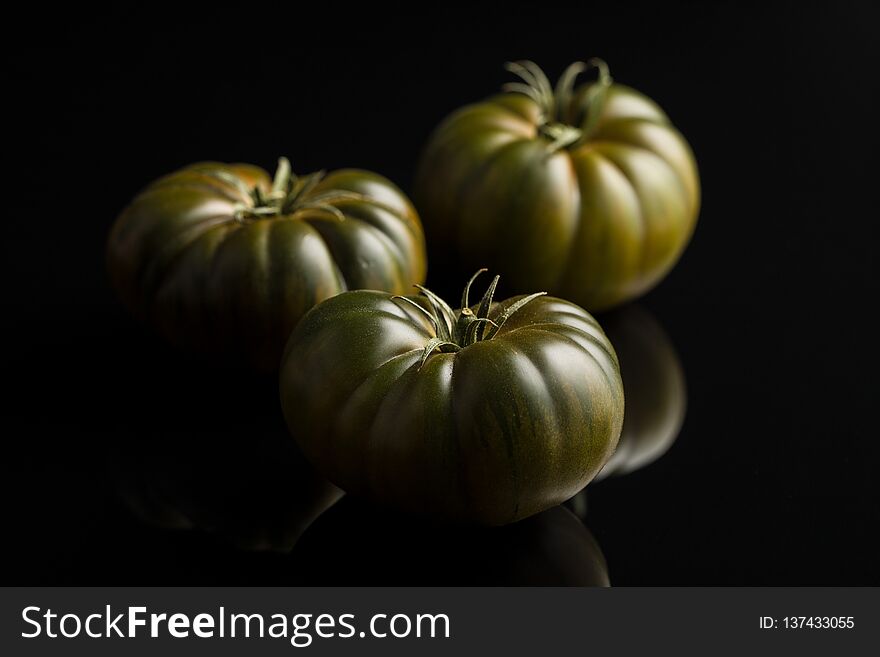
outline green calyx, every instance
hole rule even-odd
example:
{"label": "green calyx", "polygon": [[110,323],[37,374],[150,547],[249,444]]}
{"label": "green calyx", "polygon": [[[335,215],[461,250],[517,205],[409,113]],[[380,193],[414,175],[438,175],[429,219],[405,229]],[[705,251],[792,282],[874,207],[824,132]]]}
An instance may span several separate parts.
{"label": "green calyx", "polygon": [[392,300],[403,302],[417,310],[419,314],[426,318],[433,328],[436,336],[429,340],[423,351],[419,366],[419,370],[431,354],[438,351],[442,353],[454,353],[477,342],[493,339],[509,318],[528,303],[547,293],[540,292],[525,296],[509,306],[494,320],[488,317],[494,294],[500,277],[496,275],[483,296],[475,313],[469,302],[470,290],[477,277],[487,270],[481,268],[473,275],[464,288],[460,311],[454,311],[442,298],[420,285],[415,285],[426,299],[428,308],[407,297],[393,295]]}
{"label": "green calyx", "polygon": [[[602,59],[594,58],[586,62],[575,62],[566,68],[553,89],[543,70],[532,61],[508,62],[504,67],[523,81],[505,84],[502,88],[504,92],[525,94],[537,104],[541,112],[540,134],[550,141],[548,149],[551,153],[564,148],[573,148],[582,144],[592,131],[596,124],[612,81],[608,66]],[[598,82],[590,87],[584,108],[579,110],[573,106],[574,85],[578,76],[592,69],[598,69]]]}
{"label": "green calyx", "polygon": [[236,205],[234,209],[234,218],[241,222],[281,216],[287,217],[329,219],[344,222],[345,216],[337,206],[339,202],[367,200],[363,195],[346,190],[322,190],[318,193],[313,192],[326,174],[324,170],[301,176],[292,173],[290,161],[284,157],[280,157],[270,191],[266,192],[256,185],[250,188],[240,177],[225,171],[217,171],[214,175],[236,188],[247,200]]}

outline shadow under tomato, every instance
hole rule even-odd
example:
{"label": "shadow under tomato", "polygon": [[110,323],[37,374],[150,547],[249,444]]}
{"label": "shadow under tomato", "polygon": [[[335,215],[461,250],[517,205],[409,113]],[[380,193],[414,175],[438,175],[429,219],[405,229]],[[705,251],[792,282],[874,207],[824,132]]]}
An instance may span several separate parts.
{"label": "shadow under tomato", "polygon": [[604,556],[588,528],[567,509],[558,506],[510,525],[492,528],[435,524],[420,518],[379,509],[351,496],[346,497],[321,515],[304,534],[291,553],[288,574],[292,581],[306,585],[442,585],[609,586],[609,578]]}

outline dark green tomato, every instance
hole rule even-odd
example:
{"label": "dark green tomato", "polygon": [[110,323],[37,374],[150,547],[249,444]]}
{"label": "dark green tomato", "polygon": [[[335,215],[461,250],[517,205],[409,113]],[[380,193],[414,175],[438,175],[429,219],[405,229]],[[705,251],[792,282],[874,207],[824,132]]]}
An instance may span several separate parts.
{"label": "dark green tomato", "polygon": [[599,81],[573,88],[574,78],[585,66],[577,63],[565,73],[554,91],[539,68],[529,62],[510,66],[526,83],[506,86],[507,92],[454,112],[436,129],[424,152],[417,175],[414,197],[424,222],[434,262],[461,261],[468,269],[484,264],[500,272],[518,293],[539,287],[591,310],[605,309],[640,295],[658,283],[678,260],[693,231],[698,214],[700,193],[697,169],[690,147],[656,103],[630,88],[612,82],[604,62],[591,61],[600,71]]}
{"label": "dark green tomato", "polygon": [[224,361],[265,370],[276,370],[287,337],[301,316],[316,303],[348,289],[368,288],[400,293],[425,277],[426,265],[423,234],[418,216],[406,196],[387,179],[367,171],[345,170],[295,177],[283,158],[274,181],[261,168],[242,164],[199,163],[157,180],[140,193],[117,219],[108,241],[108,266],[114,285],[129,308],[180,347]]}
{"label": "dark green tomato", "polygon": [[[280,379],[282,407],[291,432],[315,467],[340,488],[384,504],[417,512],[492,525],[508,523],[547,509],[573,496],[597,474],[615,449],[623,417],[623,392],[615,353],[595,319],[576,305],[559,299],[539,296],[520,307],[520,296],[492,305],[490,293],[462,319],[462,311],[438,311],[435,304],[420,302],[434,309],[434,321],[412,304],[378,291],[354,291],[326,300],[305,316],[291,336],[282,363]],[[479,316],[494,321],[500,328],[484,322],[485,333],[458,330]]]}

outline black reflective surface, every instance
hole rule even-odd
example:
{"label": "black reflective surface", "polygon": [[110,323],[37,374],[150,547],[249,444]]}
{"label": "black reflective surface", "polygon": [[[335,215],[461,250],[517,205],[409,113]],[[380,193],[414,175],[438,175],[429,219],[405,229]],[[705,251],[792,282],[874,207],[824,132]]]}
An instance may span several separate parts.
{"label": "black reflective surface", "polygon": [[609,586],[609,573],[601,548],[589,530],[575,514],[563,506],[558,506],[513,524],[498,528],[466,527],[430,524],[420,519],[372,508],[352,498],[346,497],[314,522],[291,553],[288,566],[293,581],[309,585],[340,585],[403,586],[415,583],[437,586],[490,585]]}
{"label": "black reflective surface", "polygon": [[[260,20],[214,16],[171,24],[147,14],[59,17],[4,44],[12,97],[10,177],[2,243],[5,515],[3,583],[153,584],[290,583],[521,583],[702,584],[879,584],[880,508],[875,301],[877,297],[874,103],[878,50],[872,31],[877,12],[866,3],[820,8],[784,3],[748,9],[722,4],[574,8],[559,21],[535,21],[533,6],[473,9],[466,18],[453,9],[397,11],[393,18],[362,14],[334,21],[334,39],[323,30],[298,30],[295,40],[255,38]],[[345,498],[310,523],[335,494],[307,470],[284,435],[273,382],[215,372],[174,353],[126,315],[109,289],[103,269],[103,239],[119,208],[148,180],[198,159],[246,160],[270,167],[284,153],[302,170],[356,165],[380,171],[408,190],[418,152],[432,127],[451,109],[492,92],[506,79],[499,65],[506,59],[531,57],[554,75],[573,59],[604,56],[616,78],[656,98],[691,142],[702,172],[703,208],[692,243],[671,275],[635,306],[601,317],[619,348],[628,398],[628,438],[607,475],[572,502],[519,526],[494,531],[430,526]],[[455,293],[462,281],[432,280],[431,288]]]}
{"label": "black reflective surface", "polygon": [[285,552],[291,549],[307,526],[342,496],[341,491],[314,472],[290,437],[279,412],[275,379],[220,372],[206,378],[198,364],[188,369],[175,358],[140,363],[147,380],[153,380],[157,368],[174,374],[160,388],[126,386],[124,397],[116,402],[125,418],[138,418],[137,428],[123,432],[124,440],[110,440],[107,446],[107,472],[122,504],[142,523],[161,530],[198,530],[209,532],[242,549]]}

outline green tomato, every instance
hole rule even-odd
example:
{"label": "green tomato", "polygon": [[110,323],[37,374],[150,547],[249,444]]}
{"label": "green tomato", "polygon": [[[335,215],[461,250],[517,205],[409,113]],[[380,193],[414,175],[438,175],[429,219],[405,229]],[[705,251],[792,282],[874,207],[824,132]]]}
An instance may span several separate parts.
{"label": "green tomato", "polygon": [[367,288],[399,293],[425,277],[426,261],[421,223],[409,200],[388,179],[362,170],[342,170],[299,177],[292,175],[288,161],[282,158],[274,182],[263,169],[249,165],[209,163],[194,164],[151,183],[122,213],[111,230],[107,250],[109,274],[122,299],[135,315],[149,322],[176,345],[221,360],[262,370],[276,370],[286,340],[299,318],[316,303],[349,289]]}
{"label": "green tomato", "polygon": [[341,489],[402,509],[490,525],[507,524],[546,509],[572,497],[596,475],[614,451],[622,426],[624,399],[616,354],[595,319],[571,302],[538,294],[492,303],[497,276],[478,305],[469,306],[470,279],[457,312],[426,289],[422,299],[395,296],[377,291],[353,291],[327,300],[308,313],[293,332],[282,360],[280,383],[282,407],[290,430],[313,465]]}
{"label": "green tomato", "polygon": [[525,82],[507,85],[504,93],[454,112],[436,129],[424,152],[417,175],[414,198],[421,213],[437,264],[451,257],[470,268],[484,263],[500,272],[518,293],[536,286],[573,301],[592,311],[608,308],[639,296],[658,283],[679,259],[695,227],[701,198],[696,164],[690,147],[656,103],[634,90],[612,82],[607,66],[599,59],[589,63],[599,70],[599,81],[574,88],[575,77],[590,66],[577,62],[567,69],[554,90],[539,67],[528,61],[509,65]]}

